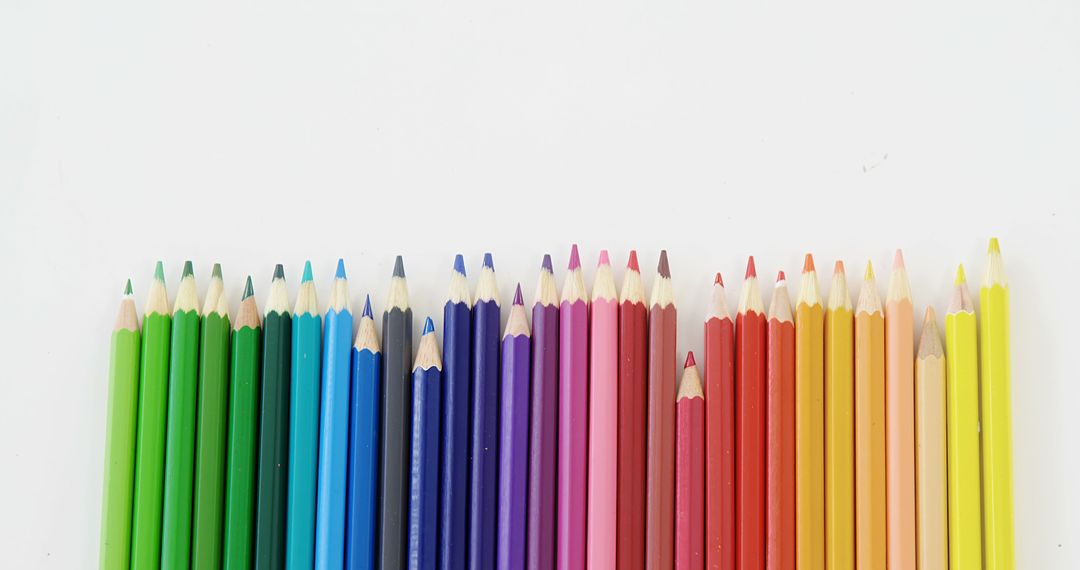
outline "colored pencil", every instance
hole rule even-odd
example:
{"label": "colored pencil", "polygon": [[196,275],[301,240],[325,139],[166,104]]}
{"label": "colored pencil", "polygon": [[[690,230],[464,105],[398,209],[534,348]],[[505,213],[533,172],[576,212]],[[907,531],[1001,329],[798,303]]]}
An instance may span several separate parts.
{"label": "colored pencil", "polygon": [[947,464],[946,439],[946,362],[935,314],[932,307],[927,306],[915,367],[916,410],[917,524],[917,543],[918,569],[948,569]]}
{"label": "colored pencil", "polygon": [[485,254],[478,282],[473,316],[472,409],[470,460],[469,509],[468,541],[469,545],[468,565],[471,569],[489,570],[495,567],[498,496],[499,380],[500,308],[498,291],[491,254]]}
{"label": "colored pencil", "polygon": [[1013,515],[1011,388],[1009,309],[1009,290],[998,239],[992,238],[988,247],[988,261],[983,285],[980,289],[981,323],[980,327],[981,357],[981,393],[983,473],[983,506],[985,537],[985,561],[987,570],[1007,570],[1015,567],[1014,523]]}
{"label": "colored pencil", "polygon": [[169,368],[168,406],[166,422],[164,497],[162,509],[162,522],[161,569],[188,568],[190,564],[195,443],[195,430],[199,356],[199,339],[201,320],[198,304],[198,295],[191,262],[186,262],[174,305]]}
{"label": "colored pencil", "polygon": [[343,261],[339,259],[330,294],[330,303],[326,314],[323,349],[322,394],[319,414],[318,449],[318,483],[315,531],[315,567],[339,567],[345,562],[346,501],[342,500],[346,495],[349,434],[350,375],[353,323],[349,298],[348,283]]}
{"label": "colored pencil", "polygon": [[766,396],[766,568],[773,570],[794,570],[796,566],[796,543],[795,532],[796,510],[796,490],[795,365],[796,335],[784,271],[780,271],[775,284],[768,314],[767,329]]}
{"label": "colored pencil", "polygon": [[412,416],[409,519],[408,566],[410,570],[435,570],[437,563],[437,547],[439,539],[437,531],[438,515],[439,459],[441,382],[442,364],[433,323],[429,316],[425,322],[412,375],[413,389]]}
{"label": "colored pencil", "polygon": [[592,291],[590,323],[590,359],[588,500],[587,507],[587,566],[594,568],[615,568],[615,545],[616,497],[617,486],[618,374],[619,357],[618,348],[618,333],[619,301],[608,253],[602,249]]}
{"label": "colored pencil", "polygon": [[704,396],[701,381],[692,352],[688,352],[683,374],[678,390],[676,409],[677,424],[676,429],[675,524],[674,566],[675,570],[700,570],[704,567],[705,487],[705,472],[703,443],[704,435]]}
{"label": "colored pencil", "polygon": [[100,567],[104,569],[127,568],[130,563],[130,546],[135,459],[136,425],[137,420],[140,346],[139,324],[129,279],[123,294],[111,339],[105,462],[100,555]]}
{"label": "colored pencil", "polygon": [[348,507],[346,527],[345,568],[373,568],[375,563],[375,542],[377,518],[380,432],[382,392],[382,355],[369,297],[365,301],[352,354],[352,378],[348,480]]}
{"label": "colored pencil", "polygon": [[872,267],[868,261],[856,307],[855,324],[855,506],[856,568],[884,569],[886,565],[885,400],[885,355],[884,318],[880,298],[877,292]]}
{"label": "colored pencil", "polygon": [[220,567],[226,465],[230,342],[231,329],[226,298],[219,265],[215,264],[204,305],[201,336],[198,399],[192,541],[192,567],[211,569]]}
{"label": "colored pencil", "polygon": [[[256,475],[257,471],[257,437],[260,378],[262,327],[250,276],[248,276],[234,327],[231,353],[227,464],[223,543],[223,569],[237,570],[250,568],[253,549]],[[282,286],[271,289],[274,293],[269,303],[282,308],[287,303],[286,292]]]}
{"label": "colored pencil", "polygon": [[135,477],[133,503],[131,546],[131,566],[133,570],[156,569],[160,564],[162,502],[164,472],[164,454],[166,431],[167,393],[172,319],[164,281],[163,264],[158,261],[145,305],[138,396],[138,417],[135,458]]}
{"label": "colored pencil", "polygon": [[451,274],[448,297],[444,307],[443,357],[444,361],[443,377],[441,477],[439,566],[443,570],[461,570],[465,568],[468,553],[466,536],[468,522],[469,428],[472,315],[472,304],[463,256],[457,254]]}
{"label": "colored pencil", "polygon": [[409,471],[412,386],[410,370],[412,366],[412,312],[409,307],[407,284],[401,256],[396,257],[382,325],[384,358],[383,377],[383,394],[380,459],[381,457],[379,516],[376,552],[378,568],[404,568],[407,562],[406,549],[408,533]]}
{"label": "colored pencil", "polygon": [[826,565],[830,570],[851,570],[855,568],[854,487],[854,316],[842,261],[836,261],[825,318],[825,435]]}
{"label": "colored pencil", "polygon": [[559,299],[550,255],[544,255],[540,270],[532,313],[533,332],[530,409],[529,468],[527,510],[527,536],[526,569],[541,570],[554,567],[555,560],[556,523],[555,518],[556,496],[557,424],[559,376]]}
{"label": "colored pencil", "polygon": [[979,359],[976,317],[962,265],[957,270],[953,294],[945,319],[947,367],[947,421],[949,553],[950,568],[983,568],[983,548],[980,483],[979,398],[978,371]]}
{"label": "colored pencil", "polygon": [[279,264],[275,268],[268,305],[263,320],[263,348],[258,467],[256,506],[254,567],[262,569],[274,569],[282,567],[284,562],[287,491],[287,473],[289,450],[289,427],[292,319],[289,310],[283,267]]}
{"label": "colored pencil", "polygon": [[795,349],[796,367],[795,395],[796,447],[795,470],[796,492],[795,523],[796,543],[796,568],[825,568],[825,516],[824,351],[824,311],[813,258],[808,252],[805,258],[798,298],[795,311]]}
{"label": "colored pencil", "polygon": [[754,261],[751,255],[748,263],[735,322],[735,419],[736,429],[735,464],[736,556],[738,568],[762,568],[765,564],[765,468],[766,420],[765,377],[767,336],[765,311],[759,288]]}
{"label": "colored pencil", "polygon": [[916,570],[916,501],[914,351],[914,320],[910,289],[902,253],[897,249],[885,303],[886,379],[886,479],[887,547],[888,567],[897,570]]}
{"label": "colored pencil", "polygon": [[667,252],[662,249],[659,259],[657,273],[652,287],[649,319],[648,366],[646,488],[646,511],[645,566],[650,569],[671,568],[674,561],[674,501],[676,362],[677,314]]}
{"label": "colored pencil", "polygon": [[647,451],[645,435],[647,412],[647,373],[648,311],[636,251],[631,250],[621,288],[618,321],[618,381],[617,487],[615,527],[616,554],[615,567],[633,570],[644,569],[645,513],[645,459]]}
{"label": "colored pencil", "polygon": [[726,300],[726,293],[721,274],[717,273],[713,284],[710,313],[704,324],[705,366],[705,545],[705,566],[711,570],[735,570],[735,502],[734,469],[735,454],[734,389],[734,323],[730,316]]}
{"label": "colored pencil", "polygon": [[316,558],[315,551],[320,396],[322,367],[322,323],[310,261],[305,265],[293,312],[289,432],[289,459],[286,536],[286,567],[292,569],[311,568]]}
{"label": "colored pencil", "polygon": [[588,412],[588,296],[582,273],[578,249],[575,243],[571,250],[567,276],[563,287],[560,314],[560,352],[558,437],[559,441],[557,492],[557,539],[556,562],[559,570],[574,570],[584,568],[585,564],[587,480]]}
{"label": "colored pencil", "polygon": [[501,435],[499,473],[498,530],[497,566],[501,570],[513,570],[525,568],[526,498],[528,470],[528,446],[530,374],[530,332],[519,283],[515,293],[502,342],[502,372]]}

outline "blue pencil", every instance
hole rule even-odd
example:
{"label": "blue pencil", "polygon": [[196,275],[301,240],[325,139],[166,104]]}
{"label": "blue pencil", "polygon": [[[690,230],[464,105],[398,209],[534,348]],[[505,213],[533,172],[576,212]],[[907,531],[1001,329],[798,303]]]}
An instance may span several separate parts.
{"label": "blue pencil", "polygon": [[444,332],[443,339],[444,373],[441,464],[439,570],[464,570],[467,557],[466,533],[468,521],[468,473],[471,335],[471,297],[466,277],[463,256],[459,254],[455,257],[454,268],[451,274],[449,295],[444,307]]}
{"label": "blue pencil", "polygon": [[413,372],[412,438],[409,521],[408,565],[410,570],[435,570],[437,563],[437,546],[439,539],[437,532],[438,514],[440,399],[442,365],[432,319],[427,317],[418,349]]}
{"label": "blue pencil", "polygon": [[286,537],[286,567],[290,569],[311,568],[313,564],[314,544],[316,481],[320,374],[321,364],[320,354],[322,329],[310,262],[306,262],[294,312],[292,340],[290,434]]}
{"label": "blue pencil", "polygon": [[471,570],[490,570],[495,568],[497,514],[499,411],[499,379],[500,311],[497,286],[491,253],[485,254],[478,283],[474,313],[472,379],[472,415],[469,499],[470,506],[468,532],[469,553],[468,565]]}
{"label": "blue pencil", "polygon": [[525,569],[526,551],[526,506],[529,452],[529,413],[531,352],[529,327],[519,283],[516,290],[502,342],[502,374],[501,437],[499,471],[499,488],[497,569],[502,570]]}
{"label": "blue pencil", "polygon": [[350,366],[353,320],[349,305],[348,286],[343,261],[339,259],[334,282],[331,289],[330,305],[326,314],[325,339],[323,357],[323,378],[319,440],[318,475],[315,539],[315,567],[320,568],[338,568],[344,565],[345,537],[345,500],[347,468],[350,380]]}
{"label": "blue pencil", "polygon": [[352,352],[353,369],[352,378],[352,402],[350,418],[350,432],[345,564],[345,568],[375,568],[375,533],[377,517],[380,419],[380,406],[382,399],[382,355],[368,295],[361,317],[355,346]]}

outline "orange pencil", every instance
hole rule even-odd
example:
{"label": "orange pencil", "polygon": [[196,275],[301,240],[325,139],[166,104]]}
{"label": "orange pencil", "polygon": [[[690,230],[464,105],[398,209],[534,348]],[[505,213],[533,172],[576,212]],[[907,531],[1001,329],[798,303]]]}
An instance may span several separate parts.
{"label": "orange pencil", "polygon": [[885,355],[884,318],[871,264],[868,262],[855,313],[855,521],[856,567],[860,570],[884,570],[886,566],[885,386]]}
{"label": "orange pencil", "polygon": [[767,325],[766,403],[766,569],[771,570],[795,570],[795,331],[784,271],[778,275],[770,306]]}
{"label": "orange pencil", "polygon": [[798,298],[795,311],[795,417],[796,441],[795,476],[796,486],[795,525],[795,542],[796,567],[803,569],[825,568],[825,522],[824,349],[824,310],[818,286],[813,257],[808,253],[805,258]]}
{"label": "orange pencil", "polygon": [[889,570],[916,570],[916,518],[915,441],[914,334],[913,311],[909,283],[901,251],[897,249],[885,304],[886,422],[887,548],[888,566]]}

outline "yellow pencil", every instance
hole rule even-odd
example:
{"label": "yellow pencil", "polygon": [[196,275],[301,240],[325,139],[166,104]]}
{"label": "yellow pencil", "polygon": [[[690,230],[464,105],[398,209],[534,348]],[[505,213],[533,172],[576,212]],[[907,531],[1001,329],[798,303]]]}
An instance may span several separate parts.
{"label": "yellow pencil", "polygon": [[1012,482],[1011,397],[1009,327],[1009,290],[999,245],[997,238],[991,238],[988,249],[988,262],[983,285],[980,290],[981,323],[980,327],[981,355],[981,397],[983,472],[983,510],[985,535],[985,562],[987,570],[1013,570],[1015,563]]}
{"label": "yellow pencil", "polygon": [[796,308],[796,496],[796,568],[823,568],[825,561],[824,406],[824,349],[823,344],[824,312],[818,288],[816,272],[812,256],[806,254]]}
{"label": "yellow pencil", "polygon": [[886,380],[886,474],[887,547],[888,567],[892,570],[914,570],[916,566],[916,480],[915,453],[914,320],[910,288],[902,253],[896,250],[885,306]]}
{"label": "yellow pencil", "polygon": [[956,569],[982,569],[982,552],[980,487],[978,352],[976,319],[962,264],[957,271],[954,291],[945,320],[947,365],[948,501],[950,567]]}
{"label": "yellow pencil", "polygon": [[855,367],[855,513],[856,567],[860,570],[884,570],[886,566],[886,487],[885,464],[885,357],[884,320],[881,300],[876,288],[872,266],[868,261],[855,312]]}
{"label": "yellow pencil", "polygon": [[918,569],[948,569],[946,434],[946,386],[946,362],[933,308],[927,306],[915,367],[916,413],[917,521],[917,543]]}
{"label": "yellow pencil", "polygon": [[831,570],[853,570],[855,566],[854,491],[854,431],[853,312],[842,261],[836,262],[825,319],[825,434],[826,552],[826,569]]}

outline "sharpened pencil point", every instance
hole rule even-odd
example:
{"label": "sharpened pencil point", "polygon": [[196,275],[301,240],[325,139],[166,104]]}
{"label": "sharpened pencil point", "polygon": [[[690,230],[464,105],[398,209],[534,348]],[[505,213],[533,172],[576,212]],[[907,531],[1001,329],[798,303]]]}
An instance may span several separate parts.
{"label": "sharpened pencil point", "polygon": [[714,281],[714,285],[719,285],[724,288],[724,283],[723,281],[722,274],[718,271],[715,275]]}
{"label": "sharpened pencil point", "polygon": [[309,260],[305,262],[302,278],[302,283],[313,281],[313,275],[311,263]]}
{"label": "sharpened pencil point", "polygon": [[629,260],[628,258],[627,268],[640,273],[640,269],[636,250],[631,250],[629,254]]}
{"label": "sharpened pencil point", "polygon": [[667,252],[666,250],[661,250],[660,253],[657,270],[660,276],[664,278],[670,278],[671,277],[669,264]]}
{"label": "sharpened pencil point", "polygon": [[553,274],[553,267],[552,260],[550,254],[545,254],[542,261],[542,269],[547,271]]}
{"label": "sharpened pencil point", "polygon": [[812,272],[816,271],[813,257],[811,253],[807,253],[805,256],[803,269],[802,270],[803,273]]}
{"label": "sharpened pencil point", "polygon": [[429,317],[427,317],[423,328],[422,335],[430,334],[434,332],[434,325],[432,319]]}
{"label": "sharpened pencil point", "polygon": [[599,254],[598,266],[610,265],[610,260],[608,251],[606,249],[602,249]]}
{"label": "sharpened pencil point", "polygon": [[283,266],[282,264],[276,264],[273,275],[273,279],[283,279],[285,278]]}
{"label": "sharpened pencil point", "polygon": [[696,361],[694,356],[693,351],[689,351],[684,364],[684,368],[688,368],[692,367],[696,365]]}
{"label": "sharpened pencil point", "polygon": [[373,318],[373,314],[371,306],[370,295],[366,295],[363,309],[361,317]]}
{"label": "sharpened pencil point", "polygon": [[339,258],[336,270],[335,277],[337,279],[347,279],[346,275],[344,263],[342,258]]}
{"label": "sharpened pencil point", "polygon": [[992,237],[989,241],[987,253],[989,254],[993,254],[995,253],[1000,254],[1000,248],[999,241],[997,237]]}
{"label": "sharpened pencil point", "polygon": [[246,279],[244,290],[242,296],[242,301],[254,295],[253,288],[252,279],[249,274]]}
{"label": "sharpened pencil point", "polygon": [[868,260],[864,274],[864,281],[868,281],[873,280],[875,276],[873,271],[872,262]]}
{"label": "sharpened pencil point", "polygon": [[466,276],[466,271],[465,267],[464,258],[462,254],[456,254],[453,267],[455,272],[459,273],[463,276]]}
{"label": "sharpened pencil point", "polygon": [[936,322],[936,314],[932,306],[928,305],[924,314],[924,329],[928,323]]}
{"label": "sharpened pencil point", "polygon": [[395,262],[393,270],[393,277],[405,278],[405,273],[403,263],[403,256],[399,255],[395,257]]}
{"label": "sharpened pencil point", "polygon": [[484,254],[483,260],[482,267],[494,270],[492,254],[488,252]]}
{"label": "sharpened pencil point", "polygon": [[955,278],[954,285],[958,285],[966,283],[966,277],[964,269],[962,263],[958,265]]}
{"label": "sharpened pencil point", "polygon": [[834,273],[839,274],[845,273],[844,264],[842,260],[836,260],[834,267]]}
{"label": "sharpened pencil point", "polygon": [[776,281],[778,283],[782,283],[786,282],[786,277],[785,272],[781,270],[778,273]]}
{"label": "sharpened pencil point", "polygon": [[220,263],[215,263],[212,269],[212,273],[211,277],[213,278],[222,279],[222,274],[221,267]]}
{"label": "sharpened pencil point", "polygon": [[512,304],[515,305],[524,305],[521,287],[520,283],[518,283],[516,289]]}
{"label": "sharpened pencil point", "polygon": [[193,264],[190,260],[185,262],[182,273],[182,278],[187,278],[185,277],[193,276]]}
{"label": "sharpened pencil point", "polygon": [[568,269],[572,271],[580,268],[581,266],[580,258],[577,244],[572,244],[569,262]]}
{"label": "sharpened pencil point", "polygon": [[753,256],[749,256],[745,274],[743,279],[755,278],[757,277],[756,266],[755,261]]}
{"label": "sharpened pencil point", "polygon": [[123,295],[132,295],[132,286],[130,278],[126,280],[126,284]]}
{"label": "sharpened pencil point", "polygon": [[902,252],[902,250],[898,248],[895,253],[893,263],[893,269],[905,269],[905,264]]}
{"label": "sharpened pencil point", "polygon": [[163,261],[157,261],[155,267],[154,278],[159,281],[164,282],[164,276]]}

